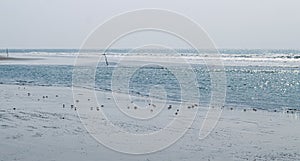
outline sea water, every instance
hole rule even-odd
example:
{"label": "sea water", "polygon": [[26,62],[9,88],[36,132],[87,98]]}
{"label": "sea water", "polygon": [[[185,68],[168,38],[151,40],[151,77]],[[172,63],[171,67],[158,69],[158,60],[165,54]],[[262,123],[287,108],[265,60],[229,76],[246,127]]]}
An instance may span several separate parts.
{"label": "sea water", "polygon": [[[242,58],[248,60],[277,60],[281,61],[296,60],[292,66],[287,62],[287,66],[265,65],[251,65],[251,62],[246,65],[236,65],[225,66],[226,80],[226,106],[241,108],[243,107],[258,108],[266,110],[270,110],[288,108],[295,108],[300,110],[300,65],[297,66],[300,51],[296,50],[246,50],[224,49],[220,51],[224,58],[228,58],[232,61]],[[27,65],[5,64],[0,64],[0,84],[30,85],[33,86],[60,86],[71,87],[74,66],[70,65]],[[173,101],[182,101],[180,85],[178,78],[167,68],[159,66],[144,66],[137,69],[130,78],[129,82],[123,82],[120,80],[120,87],[113,88],[120,90],[116,92],[123,92],[124,83],[128,89],[128,93],[134,95],[149,96],[150,88],[158,85],[164,88],[167,94],[167,98]],[[98,90],[111,91],[112,87],[111,81],[113,72],[117,68],[125,73],[133,68],[129,66],[119,67],[115,65],[106,66],[100,64],[97,68],[95,76],[95,83],[91,87],[89,83],[85,87]],[[209,103],[211,95],[211,81],[209,72],[206,66],[202,64],[193,63],[191,65],[196,76],[197,86],[200,94],[199,98],[199,102],[205,104]],[[10,52],[34,54],[72,55],[79,51],[75,49],[27,49],[25,50],[10,50]],[[183,49],[177,51],[185,56],[198,56],[195,51]],[[113,50],[109,53],[116,54],[120,54],[125,53],[129,50]],[[180,66],[176,66],[174,70],[186,70]]]}

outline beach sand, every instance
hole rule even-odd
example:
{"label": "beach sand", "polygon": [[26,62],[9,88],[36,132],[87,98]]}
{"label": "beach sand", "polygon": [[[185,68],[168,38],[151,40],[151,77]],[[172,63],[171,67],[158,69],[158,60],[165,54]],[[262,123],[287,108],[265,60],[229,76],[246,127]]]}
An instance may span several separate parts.
{"label": "beach sand", "polygon": [[40,60],[43,58],[35,58],[21,57],[10,57],[0,56],[0,61],[6,62],[9,61],[22,61],[24,64],[24,60],[26,63],[26,61],[31,60]]}
{"label": "beach sand", "polygon": [[[194,123],[184,136],[174,144],[168,148],[161,151],[145,155],[132,155],[120,153],[107,148],[95,140],[87,131],[81,122],[74,105],[76,100],[73,100],[72,89],[65,87],[45,87],[29,86],[7,85],[0,85],[0,98],[1,102],[0,113],[0,161],[15,160],[42,160],[46,161],[59,160],[104,160],[108,161],[125,160],[149,161],[158,160],[166,161],[171,160],[262,160],[300,160],[300,122],[298,113],[274,112],[269,112],[260,110],[254,111],[248,108],[245,113],[241,108],[237,109],[226,106],[217,125],[210,135],[204,139],[200,140],[198,138],[199,130],[201,126],[201,120],[205,115],[201,109]],[[165,127],[158,122],[164,122],[166,117],[171,119],[175,116],[176,108],[169,109],[165,107],[165,115],[155,117],[156,121],[153,123],[139,125],[133,121],[126,121],[125,117],[116,113],[118,109],[110,107],[109,104],[113,102],[113,98],[103,97],[98,97],[98,102],[103,105],[105,112],[114,114],[112,122],[125,128],[134,131],[138,130],[142,131],[153,131]],[[104,96],[107,93],[99,91],[98,95]],[[93,107],[93,113],[97,114],[98,110]],[[159,140],[153,140],[153,144],[159,143]],[[127,95],[121,94],[120,98]],[[128,110],[134,110],[133,106]],[[86,99],[83,95],[81,99]]]}

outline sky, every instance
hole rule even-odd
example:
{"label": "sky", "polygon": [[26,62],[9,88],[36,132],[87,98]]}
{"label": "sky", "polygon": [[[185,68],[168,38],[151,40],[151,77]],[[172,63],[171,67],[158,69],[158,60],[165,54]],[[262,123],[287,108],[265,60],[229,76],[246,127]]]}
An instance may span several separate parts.
{"label": "sky", "polygon": [[154,8],[165,9],[177,12],[186,16],[192,19],[202,26],[207,32],[218,48],[246,48],[250,49],[255,48],[300,49],[300,0],[185,0],[154,0],[148,1],[136,0],[53,0],[0,0],[0,48],[79,48],[89,33],[95,29],[100,24],[118,14],[129,11],[144,8]]}

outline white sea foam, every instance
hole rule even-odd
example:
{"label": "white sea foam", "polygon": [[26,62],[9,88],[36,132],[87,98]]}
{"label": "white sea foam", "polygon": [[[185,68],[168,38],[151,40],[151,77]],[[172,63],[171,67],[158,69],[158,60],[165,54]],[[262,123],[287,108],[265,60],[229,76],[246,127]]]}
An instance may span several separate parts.
{"label": "white sea foam", "polygon": [[[145,61],[149,58],[159,56],[162,60],[166,60],[172,62],[170,59],[182,59],[187,61],[193,64],[205,64],[205,60],[221,59],[224,63],[225,66],[269,66],[292,67],[299,67],[300,61],[300,53],[261,53],[257,54],[253,53],[250,54],[237,52],[233,54],[231,53],[220,54],[220,57],[213,57],[208,53],[197,53],[197,54],[189,52],[170,53],[166,52],[142,52],[138,53],[116,52],[106,52],[107,57],[109,61],[117,63],[121,57],[131,57],[132,62],[141,60]],[[46,52],[40,51],[38,52],[22,52],[10,53],[10,57],[23,58],[37,58],[36,60],[24,61],[18,61],[8,60],[0,62],[2,64],[24,64],[39,65],[43,64],[52,65],[73,65],[77,55],[78,55],[78,52]],[[80,55],[85,56],[87,60],[90,59],[89,61],[96,61],[103,59],[103,51],[99,52],[81,52]]]}

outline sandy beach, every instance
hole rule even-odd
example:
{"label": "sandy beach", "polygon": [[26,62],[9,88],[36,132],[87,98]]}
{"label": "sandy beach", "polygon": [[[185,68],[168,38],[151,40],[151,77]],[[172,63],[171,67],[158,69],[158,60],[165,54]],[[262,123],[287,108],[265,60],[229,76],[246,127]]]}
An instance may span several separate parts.
{"label": "sandy beach", "polygon": [[21,57],[8,57],[0,56],[0,61],[6,61],[4,62],[11,61],[18,61],[25,62],[29,60],[34,60],[32,61],[36,60],[40,60],[43,58],[35,58]]}
{"label": "sandy beach", "polygon": [[58,0],[44,1],[25,0],[21,1],[1,0],[0,29],[0,161],[300,161],[300,19],[295,15],[300,15],[300,1],[285,1],[261,0],[243,1],[236,0],[220,1],[195,0],[189,1],[105,1],[98,0],[84,1]]}
{"label": "sandy beach", "polygon": [[[288,113],[286,111],[274,112],[269,112],[261,110],[246,109],[246,111],[230,107],[225,107],[218,124],[208,137],[202,140],[198,140],[198,135],[201,124],[201,119],[205,114],[201,109],[193,125],[181,139],[169,148],[155,153],[144,155],[129,155],[113,151],[105,147],[94,139],[86,130],[79,118],[74,106],[74,102],[71,88],[65,87],[45,87],[29,86],[7,85],[0,85],[0,97],[1,101],[0,122],[0,152],[1,160],[94,160],[143,160],[147,161],[156,160],[253,160],[300,160],[300,122],[298,118],[299,114],[297,111]],[[122,115],[118,115],[111,121],[129,130],[134,130],[149,131],[163,128],[162,124],[153,123],[140,126],[134,122],[126,121]],[[97,101],[105,103],[102,109],[109,113],[116,113],[117,108],[112,108],[107,105],[114,100],[102,97]],[[162,109],[169,112],[165,114],[170,118],[177,117],[174,113],[176,109]],[[100,112],[95,109],[91,109],[93,113]],[[162,117],[157,117],[158,122],[162,121]],[[106,92],[99,92],[97,93],[102,95]],[[154,143],[160,140],[153,140]]]}

